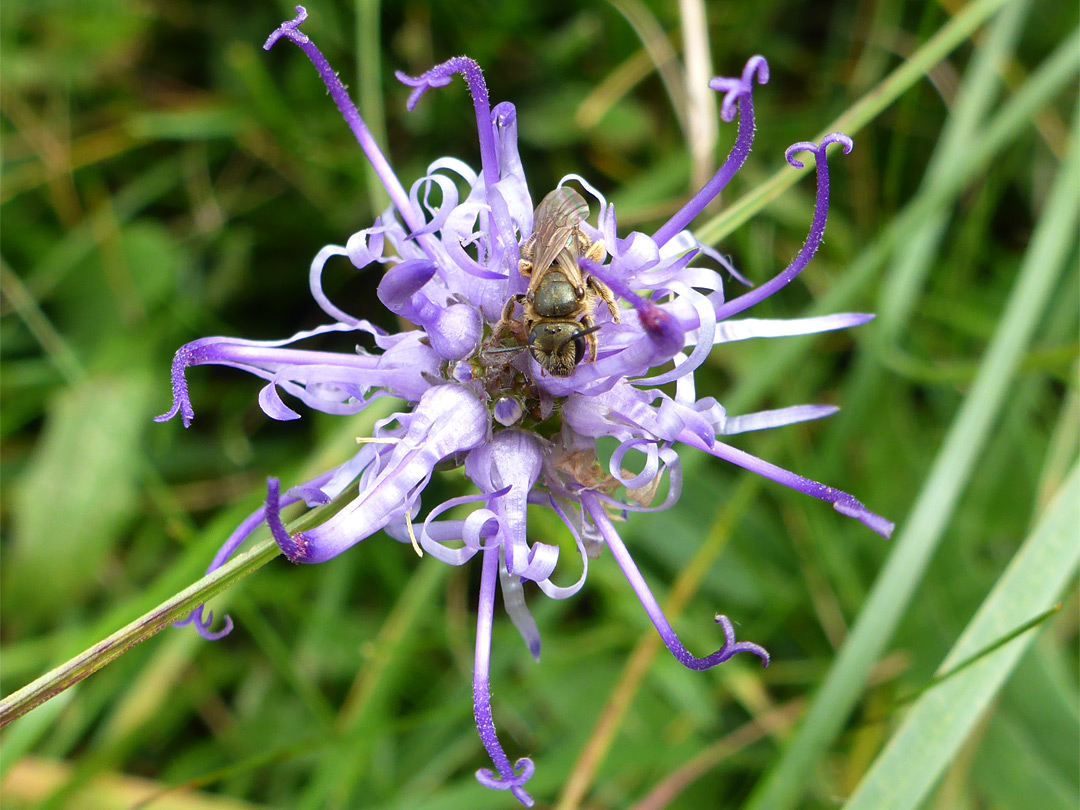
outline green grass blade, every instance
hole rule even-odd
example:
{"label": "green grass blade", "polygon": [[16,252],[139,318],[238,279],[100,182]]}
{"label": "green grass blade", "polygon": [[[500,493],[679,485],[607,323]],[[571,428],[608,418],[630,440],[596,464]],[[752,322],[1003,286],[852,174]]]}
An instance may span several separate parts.
{"label": "green grass blade", "polygon": [[[828,133],[839,131],[852,136],[869,123],[918,81],[936,64],[970,37],[973,32],[1003,6],[1006,0],[977,0],[967,6],[882,82],[821,131],[815,140]],[[810,159],[802,170],[787,165],[700,228],[696,235],[703,243],[714,244],[728,235],[789,188],[805,173],[812,171],[814,163]]]}
{"label": "green grass blade", "polygon": [[1080,153],[1075,125],[1069,156],[1059,171],[1025,258],[1012,295],[972,387],[950,429],[912,511],[903,524],[890,555],[853,628],[798,731],[787,745],[782,757],[752,797],[749,809],[762,810],[793,806],[803,791],[807,778],[839,730],[861,694],[871,666],[884,650],[953,514],[958,499],[985,444],[1015,377],[1018,363],[1045,308],[1068,252],[1074,247],[1080,179]]}
{"label": "green grass blade", "polygon": [[[941,181],[923,189],[902,211],[881,236],[855,259],[837,284],[817,302],[807,309],[804,316],[815,316],[849,308],[862,290],[875,279],[877,270],[888,261],[894,250],[943,204],[954,202],[980,173],[1025,131],[1029,130],[1033,117],[1048,104],[1075,78],[1080,50],[1080,31],[1075,30],[981,128],[979,138],[967,144],[959,158],[945,167]],[[776,386],[806,352],[808,338],[790,338],[773,350],[773,359],[739,384],[724,404],[733,412],[745,411],[756,405],[765,394]],[[836,417],[845,420],[846,408]]]}
{"label": "green grass blade", "polygon": [[[356,26],[355,39],[357,66],[357,85],[359,97],[358,105],[364,120],[376,142],[383,151],[387,152],[388,141],[385,116],[385,99],[383,91],[380,39],[381,0],[355,0]],[[364,167],[369,205],[373,213],[380,212],[390,204],[389,196],[372,167]]]}
{"label": "green grass blade", "polygon": [[[972,730],[1036,635],[1027,632],[991,653],[928,692],[918,701],[845,806],[846,810],[910,810],[919,806]],[[1080,558],[1080,544],[1075,543],[1080,499],[1080,471],[1075,465],[1048,511],[1016,556],[942,665],[945,670],[956,666],[972,653],[1010,630],[1017,621],[1050,608],[1075,574]]]}

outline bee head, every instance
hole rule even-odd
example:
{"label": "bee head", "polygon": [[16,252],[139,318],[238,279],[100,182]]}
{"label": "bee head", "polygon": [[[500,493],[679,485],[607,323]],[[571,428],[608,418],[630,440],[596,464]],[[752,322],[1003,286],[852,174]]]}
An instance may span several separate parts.
{"label": "bee head", "polygon": [[574,320],[563,322],[544,322],[536,324],[530,333],[528,347],[532,355],[544,371],[558,377],[568,377],[573,373],[577,365],[584,358],[586,347],[585,336],[597,330],[600,326],[594,326],[587,329]]}

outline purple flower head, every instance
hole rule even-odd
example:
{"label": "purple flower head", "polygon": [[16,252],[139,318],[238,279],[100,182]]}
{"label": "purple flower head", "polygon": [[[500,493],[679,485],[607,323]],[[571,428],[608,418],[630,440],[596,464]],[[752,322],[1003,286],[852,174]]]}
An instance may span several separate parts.
{"label": "purple flower head", "polygon": [[[527,807],[533,803],[524,787],[535,767],[526,757],[511,764],[496,735],[487,680],[496,586],[530,653],[539,658],[540,634],[525,602],[525,580],[557,600],[581,589],[591,560],[608,547],[673,657],[689,669],[708,669],[740,652],[753,653],[767,666],[769,655],[759,644],[736,641],[731,621],[717,614],[724,637],[719,649],[698,658],[681,643],[615,529],[613,515],[670,508],[680,497],[682,476],[677,446],[693,447],[820,499],[888,538],[893,526],[844,492],[800,477],[721,441],[722,436],[820,418],[835,412],[833,407],[806,405],[730,417],[713,397],[698,398],[693,375],[716,344],[752,338],[807,334],[861,325],[873,316],[855,313],[791,320],[731,319],[787,284],[807,265],[823,238],[829,195],[827,147],[835,142],[850,152],[852,141],[840,133],[790,147],[785,158],[798,168],[803,152],[815,157],[817,192],[808,238],[789,266],[762,286],[726,300],[720,273],[691,263],[702,254],[715,255],[685,229],[737,172],[749,153],[754,134],[753,87],[768,80],[766,60],[754,55],[738,78],[714,78],[724,121],[739,120],[735,145],[715,176],[657,232],[619,235],[614,207],[580,176],[565,177],[599,205],[595,226],[579,204],[573,217],[533,223],[537,200],[530,194],[517,151],[516,110],[506,101],[491,108],[483,75],[475,61],[457,56],[415,79],[397,74],[411,88],[410,110],[429,88],[444,86],[460,73],[471,92],[479,134],[480,172],[453,158],[440,158],[408,189],[398,180],[324,57],[298,28],[307,13],[298,6],[298,16],[272,33],[265,48],[287,38],[310,58],[388,192],[393,205],[342,245],[327,245],[314,256],[309,273],[310,290],[330,322],[277,342],[210,337],[179,349],[172,366],[173,405],[159,422],[180,414],[186,427],[194,417],[184,374],[190,366],[214,364],[239,368],[264,379],[259,405],[274,420],[301,418],[286,398],[327,413],[354,414],[382,395],[404,399],[410,409],[378,422],[350,461],[280,495],[277,480],[269,480],[266,504],[240,525],[211,562],[217,569],[263,522],[292,563],[323,563],[378,531],[453,566],[482,557],[473,689],[476,727],[495,768],[476,772],[483,786],[511,791]],[[359,269],[382,264],[378,300],[419,328],[392,335],[337,308],[321,289],[322,268],[331,256],[345,256]],[[572,586],[551,581],[561,559],[559,546],[528,540],[527,505],[552,510],[574,539],[584,572]],[[421,496],[437,465],[460,465],[479,491],[421,510]],[[300,500],[313,507],[340,498],[349,502],[323,524],[290,535],[279,517],[280,508]],[[335,332],[368,334],[378,350],[314,351],[296,346],[308,338]],[[565,375],[537,361],[534,340],[553,321],[560,321],[550,348],[571,358]],[[207,638],[219,638],[232,628],[210,631],[212,617],[199,608],[187,619]],[[618,442],[606,468],[597,459],[596,440],[605,436]],[[442,517],[454,507],[472,507],[463,520]],[[575,312],[540,312],[563,305],[566,290]],[[583,199],[563,192],[558,200]],[[659,388],[674,382],[674,395]]]}

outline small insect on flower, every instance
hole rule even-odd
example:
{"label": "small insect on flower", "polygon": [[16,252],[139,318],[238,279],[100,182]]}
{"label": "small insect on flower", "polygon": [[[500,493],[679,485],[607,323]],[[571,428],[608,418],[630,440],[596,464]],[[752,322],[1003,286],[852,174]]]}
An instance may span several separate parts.
{"label": "small insect on flower", "polygon": [[[604,300],[614,323],[619,323],[619,311],[611,290],[593,274],[583,273],[578,260],[582,258],[599,265],[606,255],[603,241],[592,242],[580,227],[589,212],[589,206],[577,191],[565,186],[548,193],[534,213],[534,231],[521,246],[520,273],[531,279],[526,293],[511,296],[493,333],[494,341],[507,331],[526,341],[529,350],[543,371],[559,377],[569,377],[584,357],[587,342],[590,361],[597,358],[596,324],[593,316],[598,300]],[[521,322],[511,319],[515,305],[521,305],[524,313]]]}
{"label": "small insect on flower", "polygon": [[[583,178],[570,174],[534,208],[518,152],[516,108],[507,101],[491,107],[483,74],[472,59],[456,56],[417,78],[396,74],[412,91],[409,110],[426,91],[463,75],[472,97],[479,137],[480,172],[456,157],[440,157],[407,191],[391,168],[325,57],[299,28],[307,13],[298,6],[298,16],[273,32],[264,47],[288,39],[310,59],[384,186],[393,205],[341,245],[327,245],[316,253],[308,273],[311,294],[331,321],[278,342],[208,336],[179,348],[172,364],[173,406],[159,421],[181,416],[186,427],[194,417],[185,375],[189,367],[217,363],[249,372],[265,380],[258,403],[273,420],[299,419],[281,392],[313,409],[341,416],[361,412],[379,397],[396,396],[408,405],[380,422],[350,460],[281,494],[276,479],[269,479],[265,504],[238,527],[209,565],[214,571],[264,523],[290,562],[323,563],[380,531],[450,566],[464,565],[478,555],[481,562],[472,692],[478,737],[495,767],[475,772],[484,787],[509,791],[527,807],[534,802],[525,787],[535,768],[530,758],[509,759],[496,733],[489,686],[490,650],[496,589],[530,653],[539,661],[541,635],[526,603],[526,592],[561,600],[576,594],[586,581],[589,563],[608,549],[673,658],[689,669],[706,670],[745,652],[768,664],[769,654],[757,643],[737,640],[729,618],[713,613],[724,637],[720,647],[701,657],[690,652],[676,634],[615,527],[629,513],[666,510],[679,501],[683,477],[677,446],[707,453],[825,502],[887,538],[893,525],[844,492],[789,472],[720,440],[726,436],[830,416],[835,407],[807,404],[730,417],[715,398],[697,396],[694,374],[716,345],[749,339],[810,334],[857,326],[873,318],[856,312],[788,320],[733,318],[790,283],[807,265],[823,239],[829,199],[829,145],[851,151],[852,140],[839,133],[791,146],[784,157],[798,169],[804,152],[814,156],[816,191],[808,238],[788,266],[760,287],[726,298],[720,271],[691,264],[702,254],[715,259],[737,282],[747,282],[686,229],[736,174],[750,152],[754,134],[753,86],[769,80],[765,58],[751,56],[739,77],[712,79],[709,87],[723,94],[721,119],[740,122],[732,150],[714,177],[657,231],[619,236],[614,207]],[[359,270],[376,268],[378,299],[389,311],[418,327],[393,335],[335,306],[321,285],[323,267],[332,256],[346,257]],[[576,581],[560,585],[561,546],[528,539],[527,508],[550,511],[574,541]],[[420,498],[436,470],[459,466],[478,491],[423,509]],[[291,534],[280,520],[281,507],[301,501],[311,507],[337,501],[341,507],[321,524]],[[292,343],[364,332],[376,351],[348,344],[339,352],[292,348]],[[219,638],[232,628],[230,619],[216,632],[201,606],[187,619],[207,638]],[[589,203],[567,183],[575,183],[598,203],[597,225],[589,224]],[[597,456],[598,438],[617,444],[606,466]],[[638,473],[623,466],[631,453],[644,460]],[[453,508],[473,510],[462,520],[442,517]]]}

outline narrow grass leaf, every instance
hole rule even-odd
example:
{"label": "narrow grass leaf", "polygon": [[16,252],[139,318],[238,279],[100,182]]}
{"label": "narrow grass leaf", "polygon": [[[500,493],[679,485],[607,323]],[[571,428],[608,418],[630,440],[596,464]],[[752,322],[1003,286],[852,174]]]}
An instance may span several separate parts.
{"label": "narrow grass leaf", "polygon": [[[929,691],[919,700],[845,806],[845,810],[911,810],[919,806],[957,752],[1036,635],[1029,633],[1019,636]],[[942,665],[942,670],[952,670],[981,648],[1012,629],[1019,620],[1049,609],[1075,574],[1080,560],[1080,544],[1075,543],[1080,499],[1080,470],[1075,466],[1036,530],[1029,536]]]}
{"label": "narrow grass leaf", "polygon": [[949,431],[915,505],[899,531],[891,553],[848,638],[809,709],[803,723],[747,806],[753,810],[770,810],[794,806],[804,790],[810,774],[840,729],[862,692],[870,668],[884,650],[951,519],[958,500],[987,441],[1014,379],[1019,362],[1043,313],[1069,251],[1074,249],[1080,178],[1080,153],[1075,126],[1069,156],[1057,175],[1008,304],[973,385]]}
{"label": "narrow grass leaf", "polygon": [[[972,33],[1004,5],[1007,0],[976,0],[967,6],[901,65],[838,118],[822,130],[815,140],[830,132],[841,131],[852,136],[875,118],[912,86],[923,79],[926,73],[954,49],[964,43]],[[696,236],[708,244],[714,244],[731,233],[797,181],[799,177],[813,169],[813,161],[808,161],[803,170],[787,166],[765,183],[759,185],[702,227]]]}

